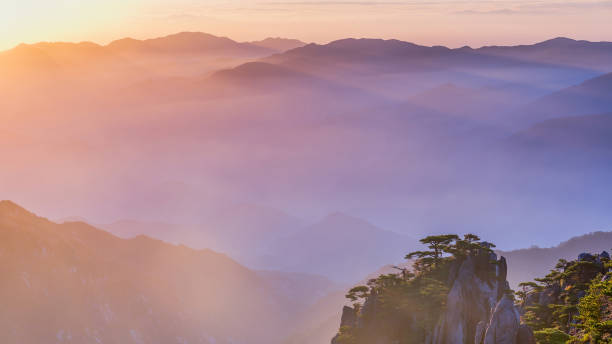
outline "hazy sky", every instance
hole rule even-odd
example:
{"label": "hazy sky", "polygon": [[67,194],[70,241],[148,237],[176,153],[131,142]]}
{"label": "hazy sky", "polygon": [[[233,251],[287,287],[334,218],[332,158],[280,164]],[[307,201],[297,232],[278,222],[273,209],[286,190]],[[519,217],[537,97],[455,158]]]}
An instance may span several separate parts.
{"label": "hazy sky", "polygon": [[568,1],[548,0],[513,1],[497,0],[272,0],[14,0],[0,0],[0,49],[8,49],[21,42],[54,41],[76,41],[87,40],[103,43],[127,36],[142,38],[164,35],[181,31],[200,31],[231,37],[238,40],[251,40],[274,36],[297,38],[307,41],[323,42],[346,37],[368,37],[395,38],[430,45],[440,44],[449,46],[530,43],[558,36],[595,40],[612,40],[612,0],[572,0]]}

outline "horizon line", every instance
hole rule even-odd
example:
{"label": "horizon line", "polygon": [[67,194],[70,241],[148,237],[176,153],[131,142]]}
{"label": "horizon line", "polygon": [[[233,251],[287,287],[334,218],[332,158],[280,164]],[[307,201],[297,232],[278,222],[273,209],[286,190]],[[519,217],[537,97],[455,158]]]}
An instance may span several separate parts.
{"label": "horizon line", "polygon": [[180,31],[178,32],[146,38],[135,38],[132,36],[126,36],[108,41],[108,43],[100,43],[93,40],[73,41],[64,40],[50,41],[43,40],[32,43],[21,42],[8,49],[0,50],[0,53],[8,52],[22,46],[32,46],[40,44],[93,44],[102,47],[106,47],[115,42],[128,39],[139,41],[143,41],[170,37],[185,33],[209,35],[218,38],[225,38],[237,43],[248,44],[269,39],[274,39],[297,40],[307,45],[311,44],[324,45],[339,41],[352,39],[357,40],[365,39],[389,41],[398,41],[426,47],[444,47],[450,49],[461,49],[463,48],[478,49],[490,47],[508,47],[529,46],[560,39],[565,39],[577,42],[600,43],[612,43],[612,41],[603,40],[601,41],[592,41],[584,39],[580,39],[563,36],[558,36],[547,39],[532,41],[528,43],[523,42],[512,45],[488,44],[477,46],[466,45],[454,48],[440,44],[418,44],[410,41],[394,38],[372,37],[347,37],[330,40],[325,42],[321,41],[317,42],[308,42],[297,38],[274,35],[267,36],[258,40],[243,41],[235,39],[229,36],[212,34],[212,33],[201,31]]}

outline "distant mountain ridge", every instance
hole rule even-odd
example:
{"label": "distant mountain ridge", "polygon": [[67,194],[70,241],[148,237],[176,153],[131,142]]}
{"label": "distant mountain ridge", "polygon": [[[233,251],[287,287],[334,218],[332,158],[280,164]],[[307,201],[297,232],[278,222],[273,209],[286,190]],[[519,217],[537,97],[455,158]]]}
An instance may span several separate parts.
{"label": "distant mountain ridge", "polygon": [[[341,283],[352,282],[361,278],[369,272],[391,261],[395,261],[415,244],[410,237],[381,229],[361,219],[338,212],[331,214],[316,222],[310,224],[281,212],[249,205],[245,211],[241,211],[237,208],[230,208],[202,225],[184,225],[130,221],[120,221],[100,227],[122,237],[130,238],[145,234],[173,243],[182,243],[197,248],[211,248],[229,255],[249,267],[268,270],[280,270],[292,273],[313,274],[320,275]],[[346,250],[350,248],[361,251],[359,257],[353,257]]]}
{"label": "distant mountain ridge", "polygon": [[252,59],[260,58],[279,52],[276,50],[248,43],[241,43],[227,38],[199,32],[184,32],[163,37],[141,40],[126,38],[114,41],[105,46],[90,42],[73,43],[65,42],[44,42],[32,44],[22,44],[11,50],[0,52],[0,73],[7,78],[0,81],[0,89],[6,87],[9,91],[14,87],[24,87],[30,89],[46,82],[55,83],[60,85],[87,82],[94,82],[100,87],[109,81],[111,87],[115,87],[119,84],[145,80],[167,76],[201,76],[218,69],[232,67]]}
{"label": "distant mountain ridge", "polygon": [[175,244],[184,244],[197,249],[209,248],[228,254],[245,265],[261,268],[266,266],[258,266],[254,263],[259,256],[265,254],[267,248],[272,241],[295,232],[303,226],[304,221],[282,211],[257,205],[244,203],[224,207],[218,210],[215,215],[204,219],[199,224],[178,224],[129,220],[123,220],[99,226],[114,234],[124,238],[131,238],[143,234]]}
{"label": "distant mountain ridge", "polygon": [[576,40],[564,37],[558,37],[531,45],[507,46],[486,46],[475,50],[482,53],[500,56],[504,56],[526,60],[560,64],[565,65],[595,68],[602,72],[610,72],[612,69],[612,62],[609,55],[612,54],[612,42],[592,42],[584,40]]}
{"label": "distant mountain ridge", "polygon": [[[469,64],[530,63],[553,64],[557,63],[564,64],[554,57],[561,56],[574,62],[565,64],[574,67],[589,68],[612,68],[612,61],[608,67],[601,67],[612,55],[612,43],[580,41],[560,38],[550,40],[532,45],[514,46],[491,46],[474,49],[468,47],[453,49],[441,46],[424,46],[398,40],[367,39],[346,38],[322,45],[316,44],[307,44],[298,40],[279,38],[268,38],[264,40],[244,43],[200,32],[183,32],[162,37],[142,40],[130,38],[119,39],[104,46],[89,42],[76,43],[46,42],[29,45],[21,45],[13,50],[26,46],[53,49],[66,48],[78,53],[92,51],[126,54],[149,54],[170,53],[205,54],[209,55],[260,58],[269,55],[264,61],[294,66],[299,66],[333,62],[352,63],[374,62],[384,57],[389,68],[397,68],[398,63],[409,61],[415,66],[411,67],[403,65],[402,69],[427,68],[436,68],[451,63]],[[583,57],[586,53],[597,55],[591,59]],[[592,62],[596,58],[599,63]]]}
{"label": "distant mountain ridge", "polygon": [[296,39],[291,39],[276,37],[270,37],[263,40],[248,42],[254,45],[271,49],[281,52],[301,47],[308,44]]}
{"label": "distant mountain ridge", "polygon": [[[204,75],[212,71],[238,66],[242,63],[258,60],[308,74],[321,75],[337,80],[339,77],[394,73],[428,73],[444,70],[458,78],[470,77],[474,82],[485,83],[487,78],[480,73],[470,76],[471,69],[494,68],[518,68],[527,69],[523,78],[529,78],[529,69],[542,69],[543,76],[549,77],[544,70],[550,68],[569,75],[565,77],[581,81],[580,75],[594,76],[593,63],[557,65],[553,60],[529,58],[531,50],[539,51],[554,46],[565,56],[574,53],[575,47],[566,48],[567,44],[533,44],[524,54],[525,46],[503,47],[503,53],[497,53],[487,48],[475,49],[467,48],[451,49],[440,46],[428,47],[398,40],[364,39],[351,38],[334,41],[324,45],[308,44],[293,40],[272,38],[257,42],[243,43],[201,32],[182,32],[177,34],[152,39],[138,40],[131,38],[120,39],[103,46],[88,42],[78,43],[41,43],[21,46],[0,54],[0,72],[5,68],[17,78],[30,71],[36,74],[54,72],[56,77],[63,77],[70,72],[74,73],[73,78],[82,78],[96,70],[100,73],[92,76],[107,79],[111,82],[119,77],[147,80],[152,77]],[[579,42],[590,47],[605,59],[612,58],[612,52],[605,43]],[[82,66],[83,70],[72,71],[73,65]],[[20,50],[19,58],[10,58]],[[285,45],[280,48],[273,45]]]}
{"label": "distant mountain ridge", "polygon": [[[414,95],[444,84],[452,83],[460,86],[481,89],[504,90],[511,86],[520,96],[518,100],[531,99],[578,83],[601,74],[601,69],[588,62],[565,64],[553,60],[535,59],[524,56],[519,47],[508,47],[514,54],[494,54],[484,50],[465,48],[452,49],[441,46],[424,46],[398,40],[368,39],[347,38],[324,44],[310,44],[281,53],[265,57],[259,61],[273,64],[336,81],[351,83],[374,93],[386,94],[401,98],[410,94]],[[612,59],[612,50],[605,50],[600,53],[603,57]],[[573,49],[564,49],[562,54],[573,54]],[[545,48],[535,47],[538,51]]]}
{"label": "distant mountain ridge", "polygon": [[[580,223],[591,229],[607,224],[607,212],[593,212],[593,203],[611,194],[593,186],[606,179],[580,178],[590,186],[578,194],[590,203],[574,204],[571,197],[549,197],[576,192],[580,185],[547,177],[554,171],[544,164],[514,174],[516,164],[504,165],[514,154],[487,154],[509,135],[528,130],[532,122],[520,122],[513,131],[498,130],[494,125],[528,114],[516,111],[526,103],[602,74],[585,66],[578,67],[487,55],[472,50],[422,46],[395,40],[346,39],[325,45],[311,44],[268,58],[224,60],[222,69],[203,55],[155,53],[144,59],[130,59],[121,54],[111,54],[118,65],[106,64],[106,53],[90,60],[101,49],[84,44],[83,51],[60,63],[41,48],[28,46],[10,59],[19,62],[33,50],[33,61],[69,78],[53,77],[41,87],[28,89],[45,75],[34,71],[30,78],[14,78],[26,88],[21,97],[10,97],[16,85],[7,81],[8,94],[0,106],[9,105],[9,136],[0,136],[0,150],[7,163],[0,173],[9,197],[46,204],[61,217],[66,215],[52,198],[57,192],[65,192],[64,201],[80,215],[103,219],[140,218],[162,223],[198,223],[199,216],[225,198],[238,202],[246,200],[279,205],[291,200],[291,208],[325,214],[338,209],[359,209],[360,216],[389,227],[402,222],[408,227],[433,232],[451,224],[465,228],[483,228],[493,220],[503,229],[495,234],[510,236],[518,215],[532,217],[520,230],[527,231],[547,223],[548,214],[574,206],[576,211],[566,212],[558,225],[568,231]],[[186,187],[167,187],[166,192],[151,192],[166,180],[190,181]],[[548,234],[536,233],[533,242],[546,242]],[[72,51],[60,44],[56,54]],[[77,184],[64,191],[64,183]],[[562,41],[544,44],[563,46]],[[522,235],[521,244],[531,243]],[[118,164],[123,168],[101,168]],[[457,199],[473,200],[457,204]],[[180,194],[191,195],[181,201]],[[48,149],[59,153],[49,156]],[[181,50],[181,38],[175,48]]]}
{"label": "distant mountain ridge", "polygon": [[[576,53],[576,44],[587,47],[598,54],[597,58],[604,60],[599,64],[607,62],[612,53],[612,43],[604,42],[571,41],[575,44],[567,44],[566,40],[551,40],[532,45],[522,46],[485,47],[476,49],[466,47],[453,49],[442,46],[426,46],[393,39],[388,40],[363,38],[348,38],[334,41],[324,45],[310,44],[289,51],[283,54],[278,54],[265,59],[274,63],[297,65],[338,62],[349,63],[371,63],[377,60],[384,59],[386,63],[398,63],[402,62],[418,63],[420,68],[433,68],[447,65],[451,67],[455,64],[464,65],[483,64],[487,65],[508,64],[535,64],[554,65],[558,63],[563,65],[562,61],[555,59],[535,58],[541,55],[548,55],[550,50],[554,48],[554,54],[581,54],[580,49]],[[580,63],[580,58],[574,58],[569,66],[583,68],[593,68],[593,62],[589,60]],[[403,70],[415,67],[404,66]]]}
{"label": "distant mountain ridge", "polygon": [[207,52],[219,54],[239,54],[257,56],[274,53],[275,50],[249,43],[243,43],[237,42],[226,37],[220,37],[205,33],[197,32],[181,32],[181,33],[170,35],[164,37],[142,40],[127,38],[111,42],[105,47],[115,52],[148,53],[200,53]]}

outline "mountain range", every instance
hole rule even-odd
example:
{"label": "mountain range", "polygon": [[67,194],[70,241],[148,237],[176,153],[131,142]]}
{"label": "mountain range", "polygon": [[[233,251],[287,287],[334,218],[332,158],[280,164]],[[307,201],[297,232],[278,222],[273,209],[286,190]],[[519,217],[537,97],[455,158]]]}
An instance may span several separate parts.
{"label": "mountain range", "polygon": [[259,45],[251,43],[240,43],[232,40],[226,37],[219,37],[205,33],[195,32],[184,32],[176,34],[158,38],[143,40],[139,40],[128,38],[114,41],[105,46],[109,50],[120,53],[167,54],[210,54],[216,56],[242,56],[255,57],[260,56],[274,52],[275,50],[262,47]]}
{"label": "mountain range", "polygon": [[149,39],[124,38],[109,44],[49,42],[22,45],[0,53],[0,157],[0,194],[39,213],[64,220],[55,222],[42,218],[10,201],[0,201],[0,297],[4,311],[0,313],[0,332],[9,343],[73,342],[88,343],[318,344],[328,341],[338,328],[348,286],[383,272],[416,248],[416,237],[451,232],[475,233],[496,243],[508,262],[508,282],[513,286],[545,274],[558,258],[574,258],[584,251],[612,249],[611,233],[589,231],[610,228],[612,197],[612,43],[556,38],[531,45],[448,48],[393,40],[350,38],[319,45],[280,37],[245,43],[196,31]]}
{"label": "mountain range", "polygon": [[[8,200],[0,203],[0,266],[3,282],[0,292],[4,305],[1,321],[3,340],[13,343],[59,341],[75,342],[196,343],[267,343],[280,341],[294,325],[291,318],[335,286],[322,277],[249,270],[228,257],[209,250],[195,250],[182,245],[176,246],[143,236],[130,239],[122,239],[81,222],[55,223],[35,215]],[[267,316],[260,316],[263,309]]]}
{"label": "mountain range", "polygon": [[363,220],[340,213],[334,213],[317,222],[298,231],[274,241],[263,260],[266,267],[288,271],[301,271],[326,276],[331,279],[347,283],[357,280],[367,271],[372,270],[401,256],[414,245],[414,239],[392,232],[383,230]]}
{"label": "mountain range", "polygon": [[[518,236],[514,247],[547,243],[553,229],[569,232],[579,228],[602,228],[609,223],[606,140],[592,139],[569,150],[555,136],[586,139],[606,136],[605,115],[612,112],[607,96],[609,71],[596,62],[610,55],[607,43],[556,39],[529,46],[466,48],[427,47],[397,40],[345,39],[325,44],[308,44],[283,52],[200,33],[185,33],[149,40],[124,40],[105,46],[88,43],[47,43],[23,45],[0,54],[0,69],[10,72],[6,96],[0,104],[5,121],[0,138],[0,151],[5,163],[0,175],[0,190],[5,196],[57,218],[78,214],[96,223],[110,223],[119,219],[187,226],[208,227],[208,219],[231,204],[261,204],[293,214],[311,225],[335,211],[350,214],[409,238],[453,228],[491,234],[492,240],[505,242],[514,230],[536,237]],[[556,151],[554,163],[540,157],[540,152]],[[541,58],[548,54],[565,56],[566,62]],[[590,120],[597,129],[591,137]],[[538,141],[524,140],[536,134]],[[554,212],[564,216],[550,220]]]}
{"label": "mountain range", "polygon": [[[247,266],[254,268],[314,274],[324,276],[339,283],[347,284],[361,278],[364,274],[400,257],[414,245],[414,240],[409,237],[381,229],[363,220],[341,213],[331,214],[312,224],[308,224],[285,213],[272,209],[250,205],[241,205],[229,208],[203,223],[196,225],[183,225],[125,220],[99,226],[112,233],[124,238],[132,238],[144,234],[176,244],[185,244],[197,248],[211,248],[227,254]],[[351,255],[351,251],[359,252],[358,256]]]}
{"label": "mountain range", "polygon": [[187,244],[192,247],[201,249],[214,247],[217,251],[224,252],[244,263],[253,266],[259,266],[257,262],[260,257],[267,254],[270,243],[281,237],[287,236],[299,230],[305,225],[303,220],[276,209],[250,204],[238,204],[222,208],[215,214],[205,218],[198,224],[177,224],[131,220],[122,220],[98,226],[122,238],[131,238],[145,234],[169,242],[177,244]]}
{"label": "mountain range", "polygon": [[533,45],[524,45],[511,47],[495,46],[488,46],[477,49],[476,50],[482,53],[498,56],[504,56],[529,61],[535,61],[545,63],[554,63],[562,65],[566,65],[595,68],[603,72],[609,72],[612,68],[612,64],[608,57],[612,48],[612,42],[591,42],[583,40],[578,40],[562,37],[553,38]]}
{"label": "mountain range", "polygon": [[[233,342],[315,344],[332,335],[339,322],[339,310],[344,301],[343,285],[335,284],[325,277],[301,273],[253,270],[246,268],[227,256],[207,249],[196,250],[183,245],[174,245],[140,235],[130,239],[121,239],[82,222],[55,223],[36,215],[9,201],[1,201],[0,206],[0,267],[4,282],[0,292],[5,303],[2,321],[6,340],[10,342],[40,342],[45,340],[162,343],[172,342],[213,343],[229,343]],[[334,213],[323,221],[289,237],[301,243],[303,251],[287,249],[277,258],[290,263],[309,258],[312,265],[304,264],[301,268],[311,269],[317,266],[315,258],[321,257],[341,277],[348,265],[342,266],[343,256],[360,266],[377,260],[388,262],[398,261],[415,243],[388,232],[381,231],[363,221]],[[587,250],[609,250],[612,246],[612,237],[609,232],[597,232],[568,240],[552,248],[533,248],[497,253],[506,257],[509,262],[509,281],[512,285],[544,274],[559,258],[572,257]],[[377,258],[364,259],[363,253],[372,248],[385,251]],[[350,229],[320,238],[323,234],[348,223],[353,225]],[[398,247],[395,258],[388,258],[394,247]],[[334,244],[334,237],[340,238],[342,245]],[[394,244],[385,239],[400,241]],[[300,265],[291,265],[296,271]],[[21,307],[25,303],[34,307]]]}
{"label": "mountain range", "polygon": [[114,41],[104,46],[89,42],[75,43],[53,42],[45,42],[33,44],[22,44],[13,49],[0,53],[0,72],[5,77],[0,84],[0,89],[14,92],[18,95],[33,89],[46,87],[50,83],[58,84],[75,83],[92,87],[91,83],[95,83],[97,87],[112,87],[119,83],[134,83],[152,78],[177,77],[205,75],[218,69],[232,67],[250,60],[259,58],[283,51],[289,47],[299,46],[301,42],[284,39],[271,39],[250,43],[237,42],[225,37],[221,37],[199,32],[184,32],[152,39],[141,40],[126,38]]}

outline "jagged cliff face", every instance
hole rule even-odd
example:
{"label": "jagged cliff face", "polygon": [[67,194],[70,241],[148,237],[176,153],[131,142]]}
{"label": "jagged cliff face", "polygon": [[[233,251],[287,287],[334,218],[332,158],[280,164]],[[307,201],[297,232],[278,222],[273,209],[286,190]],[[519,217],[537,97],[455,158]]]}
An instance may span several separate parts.
{"label": "jagged cliff face", "polygon": [[[435,325],[424,333],[424,339],[414,339],[423,336],[415,326],[419,318],[427,315],[420,311],[412,312],[407,319],[412,319],[394,326],[408,329],[402,337],[378,339],[377,344],[423,343],[428,344],[528,344],[535,343],[532,332],[527,326],[521,325],[519,312],[509,291],[507,277],[507,265],[504,257],[497,259],[496,255],[489,251],[482,251],[477,254],[452,261],[448,270],[446,283],[449,289],[446,297],[444,309]],[[376,319],[376,303],[381,302],[381,295],[369,295],[361,309],[350,307],[344,307],[341,326],[346,333],[348,328],[365,328],[372,327],[372,319]],[[344,344],[345,342],[362,343],[359,337],[353,338],[340,334],[332,340],[332,344]]]}
{"label": "jagged cliff face", "polygon": [[449,276],[453,280],[447,301],[447,310],[436,329],[430,344],[524,344],[535,343],[530,330],[520,323],[520,317],[512,298],[506,293],[509,289],[506,279],[507,273],[507,263],[503,256],[498,261],[495,253],[488,256],[484,255],[468,257],[465,261],[456,263],[457,274]]}
{"label": "jagged cliff face", "polygon": [[520,311],[523,318],[534,329],[537,340],[542,343],[557,342],[565,342],[572,339],[572,343],[586,343],[595,344],[612,343],[612,262],[608,253],[604,251],[599,254],[581,253],[575,261],[560,260],[556,267],[545,277],[536,279],[537,282],[526,282],[522,284],[522,290],[518,293],[521,298]]}
{"label": "jagged cliff face", "polygon": [[593,279],[600,275],[604,276],[608,273],[610,268],[604,262],[610,261],[609,254],[605,251],[600,254],[581,253],[576,261],[565,262],[558,267],[559,273],[545,279],[544,285],[536,288],[528,288],[525,298],[521,303],[520,312],[525,314],[531,306],[547,306],[553,304],[558,304],[565,303],[565,298],[568,297],[578,300],[584,296],[586,289]]}
{"label": "jagged cliff face", "polygon": [[[445,313],[434,333],[430,342],[434,344],[501,343],[501,330],[506,332],[505,337],[516,337],[519,321],[518,313],[512,307],[508,307],[508,301],[512,306],[512,301],[503,295],[507,287],[506,277],[507,271],[505,258],[498,260],[494,253],[490,255],[470,256],[464,262],[458,261],[452,265],[449,277],[451,288],[446,302],[447,308]],[[512,341],[505,341],[502,343],[515,343]]]}

